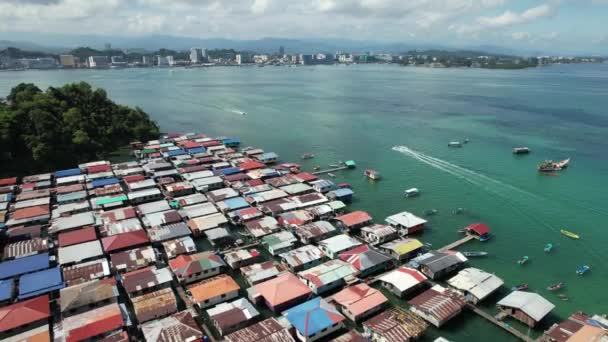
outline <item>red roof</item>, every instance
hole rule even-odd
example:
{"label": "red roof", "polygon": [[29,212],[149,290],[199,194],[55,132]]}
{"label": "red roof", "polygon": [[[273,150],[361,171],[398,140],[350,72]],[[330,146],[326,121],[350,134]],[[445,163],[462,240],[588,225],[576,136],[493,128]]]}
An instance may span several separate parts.
{"label": "red roof", "polygon": [[67,335],[66,342],[72,342],[81,341],[102,334],[116,330],[122,327],[124,324],[120,309],[116,305],[116,311],[105,313],[105,316],[98,317],[94,320],[89,321],[84,325],[78,328],[71,330]]}
{"label": "red roof", "polygon": [[50,316],[49,295],[45,295],[0,308],[0,332],[4,332],[24,325],[48,318]]}
{"label": "red roof", "polygon": [[197,165],[195,166],[191,166],[185,167],[178,169],[178,170],[180,174],[196,172],[208,170],[211,167],[207,165]]}
{"label": "red roof", "polygon": [[265,166],[266,165],[262,163],[257,161],[252,160],[248,160],[238,165],[239,168],[244,171],[248,171],[250,170],[264,168]]}
{"label": "red roof", "polygon": [[409,275],[419,282],[427,281],[426,280],[427,278],[422,274],[418,271],[410,268],[404,267],[400,267],[396,269],[398,271]]}
{"label": "red roof", "polygon": [[122,178],[124,182],[128,183],[140,181],[146,179],[146,177],[142,175],[133,175],[131,176],[126,176]]}
{"label": "red roof", "polygon": [[265,183],[260,179],[255,179],[251,180],[248,180],[247,183],[250,186],[255,186],[262,185]]}
{"label": "red roof", "polygon": [[68,193],[80,191],[84,189],[84,185],[82,184],[73,184],[75,185],[63,186],[55,188],[55,192],[58,194]]}
{"label": "red roof", "polygon": [[21,190],[30,189],[34,189],[36,187],[36,183],[25,183],[21,185],[20,184],[20,188]]}
{"label": "red roof", "polygon": [[40,206],[37,206],[25,208],[17,210],[11,214],[11,218],[19,220],[20,219],[30,218],[35,217],[46,215],[48,215],[50,212],[48,205],[44,205]]}
{"label": "red roof", "polygon": [[306,172],[300,172],[302,173],[295,174],[291,177],[293,177],[301,181],[301,182],[305,182],[312,181],[318,179],[318,177],[310,173]]}
{"label": "red roof", "polygon": [[92,241],[97,239],[95,227],[89,227],[77,230],[61,233],[58,236],[58,243],[59,247],[64,247],[81,243]]}
{"label": "red roof", "polygon": [[91,166],[87,168],[87,173],[90,174],[98,173],[102,172],[106,172],[112,170],[111,165],[103,164],[105,165],[99,165]]}
{"label": "red roof", "polygon": [[474,223],[466,227],[467,230],[475,232],[477,235],[481,236],[489,233],[490,232],[490,228],[486,225],[481,223]]}
{"label": "red roof", "polygon": [[372,220],[372,217],[367,213],[363,211],[356,211],[351,213],[350,213],[337,217],[336,219],[340,221],[345,225],[349,227],[354,226],[365,223]]}
{"label": "red roof", "polygon": [[185,141],[178,144],[182,145],[181,146],[188,149],[193,148],[201,147],[202,145],[199,143],[192,141]]}
{"label": "red roof", "polygon": [[215,140],[210,140],[212,141],[208,141],[202,142],[202,146],[204,147],[208,147],[221,145],[221,143],[219,141]]}
{"label": "red roof", "polygon": [[128,232],[106,237],[102,239],[102,243],[103,247],[106,252],[111,252],[122,249],[148,243],[149,239],[145,231],[143,230],[138,230],[136,231]]}
{"label": "red roof", "polygon": [[235,173],[237,174],[229,175],[224,177],[224,180],[230,182],[240,181],[244,181],[249,179],[249,176],[243,173]]}
{"label": "red roof", "polygon": [[15,185],[17,182],[17,178],[15,177],[11,178],[0,179],[0,186]]}

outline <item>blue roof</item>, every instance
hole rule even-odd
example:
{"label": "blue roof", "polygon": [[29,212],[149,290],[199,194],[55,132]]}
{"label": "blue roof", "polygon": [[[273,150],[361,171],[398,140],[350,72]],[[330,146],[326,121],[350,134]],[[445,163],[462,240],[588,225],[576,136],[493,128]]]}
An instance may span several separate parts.
{"label": "blue roof", "polygon": [[203,147],[198,147],[194,148],[187,149],[188,154],[194,154],[203,153],[207,150]]}
{"label": "blue roof", "polygon": [[179,149],[177,150],[172,150],[164,152],[163,154],[169,157],[177,156],[186,154],[187,153],[183,150]]}
{"label": "blue roof", "polygon": [[238,167],[232,167],[228,168],[222,169],[219,170],[220,174],[226,175],[230,175],[235,174],[240,172],[240,168]]}
{"label": "blue roof", "polygon": [[228,206],[229,210],[234,210],[248,207],[249,205],[247,201],[244,198],[240,197],[236,197],[234,198],[228,199],[223,202]]}
{"label": "blue roof", "polygon": [[339,189],[334,190],[330,193],[332,193],[338,198],[352,196],[354,193],[351,189],[347,188],[341,188]]}
{"label": "blue roof", "polygon": [[14,280],[12,279],[6,279],[4,280],[0,280],[0,301],[7,301],[12,299],[12,293],[14,285]]}
{"label": "blue roof", "polygon": [[91,182],[93,188],[103,187],[108,185],[117,184],[119,183],[119,180],[116,178],[109,178],[107,179],[103,179],[95,180]]}
{"label": "blue roof", "polygon": [[72,176],[81,174],[83,172],[78,168],[73,168],[75,169],[71,169],[56,171],[55,173],[55,177],[58,178]]}
{"label": "blue roof", "polygon": [[0,279],[12,278],[19,275],[26,273],[38,271],[49,267],[49,256],[48,252],[44,253],[31,256],[20,258],[13,260],[0,263]]}
{"label": "blue roof", "polygon": [[240,144],[240,142],[241,142],[239,138],[228,138],[223,140],[223,144],[227,145],[236,144]]}
{"label": "blue roof", "polygon": [[21,276],[19,282],[19,300],[21,300],[64,288],[65,284],[62,279],[62,276],[60,266],[57,267]]}
{"label": "blue roof", "polygon": [[334,187],[335,185],[335,183],[333,181],[329,180],[324,180],[324,179],[314,184],[314,186],[316,186],[320,188],[330,187]]}
{"label": "blue roof", "polygon": [[283,314],[294,327],[304,336],[310,336],[322,330],[330,327],[337,323],[341,322],[345,319],[332,304],[328,304],[324,299],[317,297],[306,302],[296,306],[284,312]]}

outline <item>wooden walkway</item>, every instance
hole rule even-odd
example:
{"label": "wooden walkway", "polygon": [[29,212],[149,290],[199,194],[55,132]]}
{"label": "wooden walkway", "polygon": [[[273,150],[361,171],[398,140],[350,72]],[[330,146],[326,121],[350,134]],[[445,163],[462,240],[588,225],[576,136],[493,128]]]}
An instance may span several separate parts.
{"label": "wooden walkway", "polygon": [[223,250],[225,251],[220,251],[221,254],[225,254],[230,252],[239,250],[248,248],[257,246],[261,243],[258,242],[256,242],[251,244],[237,247],[231,249]]}
{"label": "wooden walkway", "polygon": [[339,171],[344,170],[349,168],[346,166],[342,166],[340,167],[325,170],[321,170],[313,172],[312,173],[313,175],[317,175]]}
{"label": "wooden walkway", "polygon": [[532,342],[535,340],[530,337],[524,334],[518,330],[496,319],[491,315],[473,305],[469,303],[467,306],[470,309],[475,313],[481,317],[487,320],[503,329],[523,341],[528,342]]}
{"label": "wooden walkway", "polygon": [[474,239],[476,239],[476,237],[472,235],[467,235],[467,236],[443,247],[437,250],[442,252],[447,250],[451,250],[464,244]]}

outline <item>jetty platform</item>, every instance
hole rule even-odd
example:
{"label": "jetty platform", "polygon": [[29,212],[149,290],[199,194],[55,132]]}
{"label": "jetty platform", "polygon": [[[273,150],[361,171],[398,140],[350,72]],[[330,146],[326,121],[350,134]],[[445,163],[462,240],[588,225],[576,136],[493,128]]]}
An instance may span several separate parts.
{"label": "jetty platform", "polygon": [[503,322],[498,320],[493,316],[480,309],[473,304],[469,303],[466,307],[481,317],[510,333],[519,339],[526,342],[533,342],[534,339],[514,328],[508,325]]}
{"label": "jetty platform", "polygon": [[453,242],[437,250],[442,252],[444,251],[453,249],[458,247],[472,240],[478,238],[472,235],[468,235],[464,237],[463,238]]}
{"label": "jetty platform", "polygon": [[344,170],[350,168],[347,166],[340,166],[342,167],[338,167],[324,170],[315,171],[310,174],[317,175],[324,174],[339,171]]}

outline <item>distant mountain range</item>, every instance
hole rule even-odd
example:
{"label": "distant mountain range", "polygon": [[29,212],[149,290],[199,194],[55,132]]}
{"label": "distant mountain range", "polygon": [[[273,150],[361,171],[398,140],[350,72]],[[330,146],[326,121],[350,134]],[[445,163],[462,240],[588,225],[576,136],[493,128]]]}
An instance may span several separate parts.
{"label": "distant mountain range", "polygon": [[557,52],[545,51],[526,51],[490,45],[472,46],[444,46],[419,42],[380,42],[339,39],[302,39],[266,38],[255,40],[208,39],[160,35],[152,35],[133,37],[123,37],[84,35],[73,35],[46,33],[10,33],[10,40],[0,40],[0,50],[10,46],[25,50],[31,50],[55,53],[65,52],[77,47],[86,46],[102,50],[106,44],[111,44],[113,49],[135,49],[153,51],[163,48],[175,50],[187,50],[193,47],[212,49],[230,48],[239,51],[253,51],[263,53],[274,53],[278,51],[280,46],[284,46],[286,53],[334,53],[340,51],[356,53],[368,52],[379,53],[403,53],[414,50],[446,50],[450,51],[463,50],[481,51],[490,54],[532,56],[547,54],[558,54]]}

